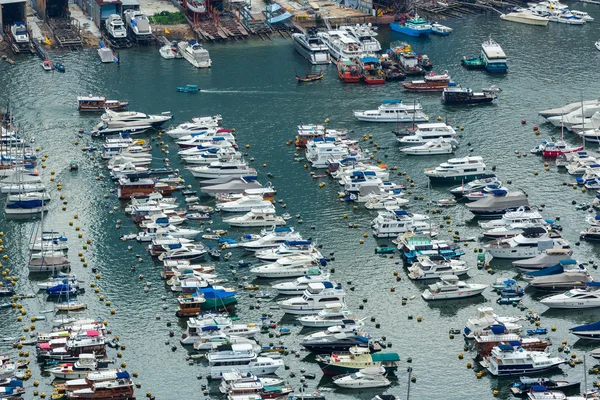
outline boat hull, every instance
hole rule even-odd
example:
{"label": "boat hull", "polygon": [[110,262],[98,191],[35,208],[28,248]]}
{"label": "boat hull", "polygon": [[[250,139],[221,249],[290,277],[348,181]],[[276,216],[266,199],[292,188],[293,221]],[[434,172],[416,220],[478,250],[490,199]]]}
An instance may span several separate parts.
{"label": "boat hull", "polygon": [[297,52],[306,59],[313,65],[321,65],[330,63],[330,56],[328,50],[318,51],[313,51],[305,47],[300,41],[296,39],[296,36],[292,35],[294,46]]}
{"label": "boat hull", "polygon": [[512,14],[504,14],[500,15],[500,19],[507,21],[524,24],[538,26],[547,26],[549,22],[548,18],[538,17],[534,16],[534,18],[530,18]]}
{"label": "boat hull", "polygon": [[445,300],[449,300],[465,298],[472,297],[479,295],[485,290],[485,288],[481,289],[467,290],[450,294],[446,294],[438,295],[434,294],[427,290],[420,295],[424,300],[428,301]]}
{"label": "boat hull", "polygon": [[483,173],[472,175],[445,176],[429,175],[426,173],[429,179],[433,182],[449,182],[462,181],[467,182],[478,179],[482,176],[486,174],[484,173]]}
{"label": "boat hull", "polygon": [[489,367],[487,369],[492,375],[497,376],[527,375],[537,374],[552,370],[559,367],[560,364],[554,364],[547,366],[539,367],[535,367],[531,364],[522,364],[518,365],[514,365],[515,368],[496,370]]}
{"label": "boat hull", "polygon": [[[322,370],[325,375],[337,375],[350,374],[358,371],[362,368],[356,368],[348,366],[339,365],[335,365],[319,362]],[[385,367],[386,373],[394,372],[398,368],[394,367]]]}
{"label": "boat hull", "polygon": [[430,35],[430,33],[432,33],[431,29],[427,30],[416,30],[406,26],[396,23],[391,23],[390,26],[391,30],[395,32],[401,33],[412,37],[426,37]]}

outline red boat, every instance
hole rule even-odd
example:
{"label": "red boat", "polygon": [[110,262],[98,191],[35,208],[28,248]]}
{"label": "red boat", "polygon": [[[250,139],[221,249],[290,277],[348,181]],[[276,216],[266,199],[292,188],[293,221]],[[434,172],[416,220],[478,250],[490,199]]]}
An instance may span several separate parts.
{"label": "red boat", "polygon": [[446,70],[444,74],[434,74],[433,72],[425,76],[423,80],[418,80],[409,82],[405,82],[401,83],[404,89],[410,91],[442,91],[446,88],[450,86],[457,86],[450,78]]}
{"label": "red boat", "polygon": [[368,84],[385,84],[385,78],[380,61],[375,57],[364,57],[356,61],[360,68],[363,81]]}
{"label": "red boat", "polygon": [[338,77],[346,83],[355,83],[360,82],[362,75],[359,66],[350,60],[346,59],[341,59],[337,61]]}
{"label": "red boat", "polygon": [[554,143],[548,143],[544,148],[542,153],[544,158],[556,158],[561,155],[582,151],[585,149],[581,146],[575,147],[567,145],[563,140],[561,140]]}

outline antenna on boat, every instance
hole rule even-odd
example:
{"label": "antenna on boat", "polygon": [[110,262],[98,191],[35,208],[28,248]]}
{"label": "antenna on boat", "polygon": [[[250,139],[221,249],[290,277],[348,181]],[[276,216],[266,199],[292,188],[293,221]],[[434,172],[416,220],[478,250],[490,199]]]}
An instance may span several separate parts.
{"label": "antenna on boat", "polygon": [[410,398],[410,390],[412,375],[412,368],[410,365],[407,369],[408,375],[407,396],[407,400],[411,399]]}

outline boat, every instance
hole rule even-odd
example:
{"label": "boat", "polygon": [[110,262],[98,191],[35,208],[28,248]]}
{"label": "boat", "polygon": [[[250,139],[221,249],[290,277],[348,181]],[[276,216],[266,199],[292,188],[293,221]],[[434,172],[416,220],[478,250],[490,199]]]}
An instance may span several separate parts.
{"label": "boat", "polygon": [[519,9],[521,10],[510,12],[505,14],[501,14],[500,17],[502,20],[514,22],[524,24],[540,26],[547,26],[549,22],[549,18],[545,16],[536,15],[530,11],[526,9]]}
{"label": "boat", "polygon": [[252,344],[244,343],[237,344],[218,346],[214,353],[209,353],[207,357],[209,364],[209,371],[211,379],[217,380],[222,378],[223,374],[234,370],[242,374],[251,373],[258,376],[272,374],[285,364],[282,359],[276,359],[269,357],[259,357],[254,350]]}
{"label": "boat", "polygon": [[306,275],[314,268],[327,263],[324,259],[320,260],[312,256],[300,254],[298,255],[292,255],[280,258],[273,263],[253,268],[249,270],[260,278],[292,278]]}
{"label": "boat", "polygon": [[434,23],[431,25],[432,29],[431,33],[435,35],[442,36],[449,36],[453,29],[444,25],[438,23]]}
{"label": "boat", "polygon": [[180,342],[183,345],[192,345],[200,338],[211,332],[215,333],[218,332],[224,334],[247,338],[251,338],[260,333],[260,329],[254,324],[234,324],[231,318],[226,314],[216,314],[208,312],[196,317],[188,318],[186,332],[181,335]]}
{"label": "boat", "polygon": [[362,79],[366,84],[385,84],[385,77],[379,59],[376,57],[368,56],[357,59],[357,63],[361,71]]}
{"label": "boat", "polygon": [[115,110],[122,109],[127,107],[129,103],[127,100],[119,101],[121,100],[108,100],[102,96],[97,96],[90,95],[86,96],[77,96],[78,108],[79,111],[97,112],[103,112],[107,109]]}
{"label": "boat", "polygon": [[296,75],[296,79],[299,83],[306,82],[313,82],[321,79],[324,77],[324,73],[321,71],[318,73],[308,73],[303,77]]}
{"label": "boat", "polygon": [[543,158],[556,158],[559,156],[572,153],[577,153],[584,150],[584,146],[573,146],[569,145],[562,139],[556,142],[548,142],[542,151]]}
{"label": "boat", "polygon": [[489,285],[468,283],[460,281],[458,277],[454,275],[442,275],[439,282],[433,284],[420,295],[426,301],[439,300],[458,299],[480,295]]}
{"label": "boat", "polygon": [[467,204],[466,205],[467,209],[476,216],[487,217],[492,217],[505,214],[506,212],[515,211],[521,207],[529,207],[529,202],[525,193],[519,191],[513,192],[508,192],[504,189],[491,189],[489,196],[485,197]]}
{"label": "boat", "polygon": [[62,63],[63,62],[58,61],[54,61],[53,64],[54,69],[62,73],[66,72],[66,69]]}
{"label": "boat", "polygon": [[56,304],[55,306],[55,310],[58,311],[77,311],[82,310],[87,308],[87,304],[85,303],[79,302],[72,300],[70,300],[65,302]]}
{"label": "boat", "polygon": [[461,65],[466,68],[472,70],[478,69],[482,69],[485,67],[481,58],[476,56],[469,57],[465,56],[461,59]]}
{"label": "boat", "polygon": [[508,68],[506,55],[498,43],[496,43],[490,36],[482,45],[481,59],[485,69],[489,72],[502,73],[507,72]]}
{"label": "boat", "polygon": [[398,367],[398,363],[400,359],[398,353],[379,353],[371,354],[368,348],[355,346],[350,348],[348,353],[342,352],[333,353],[330,355],[317,355],[316,360],[325,375],[330,375],[349,374],[357,372],[362,369],[374,367],[376,368],[383,367],[387,373],[396,371]]}
{"label": "boat", "polygon": [[281,226],[286,225],[286,221],[281,217],[276,215],[273,209],[255,209],[242,216],[223,219],[223,222],[231,226],[248,227],[262,227]]}
{"label": "boat", "polygon": [[600,322],[596,322],[594,323],[581,325],[569,329],[569,332],[582,339],[591,340],[600,340]]}
{"label": "boat", "polygon": [[157,258],[161,261],[169,259],[187,259],[191,260],[203,257],[207,252],[203,245],[198,245],[192,243],[188,244],[178,244],[168,245],[166,251],[162,252]]}
{"label": "boat", "polygon": [[432,33],[432,26],[425,20],[419,17],[419,15],[415,13],[414,17],[406,19],[402,19],[398,22],[392,22],[390,25],[391,30],[397,32],[410,36],[415,37],[425,37]]}
{"label": "boat", "polygon": [[350,389],[363,389],[385,387],[390,386],[391,382],[385,377],[386,371],[384,367],[372,367],[368,368],[365,368],[353,373],[345,375],[336,376],[332,378],[334,384],[340,387]]}
{"label": "boat", "polygon": [[265,200],[263,196],[259,195],[252,195],[248,196],[243,196],[235,200],[221,203],[219,203],[215,206],[215,210],[219,211],[228,212],[248,212],[254,209],[266,209],[273,210],[273,204],[271,201]]}
{"label": "boat", "polygon": [[15,21],[10,27],[11,41],[14,47],[13,48],[16,52],[17,48],[20,51],[29,51],[30,41],[29,32],[26,25],[21,21]]}
{"label": "boat", "polygon": [[547,390],[564,392],[573,391],[578,391],[581,383],[580,381],[560,381],[549,378],[535,378],[521,377],[519,381],[512,384],[510,388],[512,394],[516,397],[526,397],[527,395],[534,386],[539,386],[543,387]]}
{"label": "boat", "polygon": [[428,216],[420,214],[411,214],[404,210],[395,210],[391,211],[380,212],[379,214],[371,223],[373,230],[373,235],[378,238],[389,237],[396,237],[401,234],[415,230],[422,231],[427,231],[431,229]]}
{"label": "boat", "polygon": [[318,34],[318,30],[315,28],[308,28],[306,34],[300,33],[293,33],[292,38],[296,51],[309,61],[310,63],[315,65],[320,64],[329,64],[331,60],[327,46]]}
{"label": "boat", "polygon": [[594,18],[592,17],[586,12],[575,10],[570,10],[571,14],[576,17],[582,19],[587,22],[593,22],[594,20]]}
{"label": "boat", "polygon": [[314,328],[321,328],[319,329],[327,328],[345,323],[344,321],[351,320],[350,311],[342,304],[328,304],[325,309],[321,310],[317,315],[306,315],[298,318],[298,320],[303,327]]}
{"label": "boat", "polygon": [[570,248],[569,242],[556,236],[555,234],[549,233],[544,228],[525,228],[523,233],[511,238],[505,239],[489,244],[483,246],[492,257],[503,259],[522,259],[535,257],[546,250],[553,249],[561,249],[565,250]]}
{"label": "boat", "polygon": [[559,264],[562,261],[571,259],[573,252],[570,248],[563,249],[557,248],[551,248],[543,251],[535,257],[528,259],[514,261],[511,263],[522,271],[535,271]]}
{"label": "boat", "polygon": [[125,17],[128,30],[132,33],[132,38],[136,41],[147,41],[152,39],[153,37],[152,29],[149,22],[148,17],[142,12],[138,10],[132,9],[128,9],[123,12],[124,17]]}
{"label": "boat", "polygon": [[197,68],[210,68],[212,64],[208,51],[202,47],[202,45],[198,43],[194,40],[188,41],[182,41],[178,43],[177,47],[180,54],[192,65]]}
{"label": "boat", "polygon": [[258,251],[278,247],[282,244],[288,241],[293,241],[302,240],[301,235],[292,228],[286,227],[277,227],[270,231],[264,231],[265,234],[258,239],[249,241],[241,244],[244,250],[253,251]]}
{"label": "boat", "polygon": [[443,276],[455,275],[453,276],[460,276],[466,274],[470,269],[465,261],[453,260],[447,260],[443,257],[438,255],[424,256],[422,255],[417,257],[417,261],[408,267],[408,278],[415,280],[439,279]]}
{"label": "boat", "polygon": [[425,76],[423,80],[416,80],[408,82],[402,82],[401,84],[405,91],[421,92],[442,91],[446,88],[457,86],[450,78],[447,71],[442,74],[436,74],[432,72]]}
{"label": "boat", "polygon": [[496,95],[486,92],[473,92],[473,90],[469,88],[453,87],[444,88],[441,100],[442,103],[446,105],[465,105],[488,104],[494,101],[497,97]]}
{"label": "boat", "polygon": [[159,53],[163,59],[168,59],[166,60],[178,58],[177,47],[170,44],[166,44],[159,48]]}
{"label": "boat", "polygon": [[67,399],[71,400],[80,399],[125,399],[134,398],[134,384],[129,377],[128,372],[122,371],[124,372],[116,372],[117,379],[111,380],[96,381],[89,387],[80,389],[76,389],[71,391],[67,391]]}
{"label": "boat", "polygon": [[367,200],[364,205],[366,209],[371,210],[393,210],[398,209],[408,204],[409,200],[401,197],[405,194],[400,191],[396,194],[375,195]]}
{"label": "boat", "polygon": [[425,169],[425,175],[432,181],[462,181],[466,182],[480,178],[488,172],[481,156],[469,156],[461,158],[453,158],[433,169]]}
{"label": "boat", "polygon": [[537,208],[531,208],[527,206],[522,206],[514,211],[510,211],[503,214],[502,218],[489,221],[481,221],[478,223],[480,227],[487,230],[497,228],[509,226],[516,223],[532,223],[547,224],[555,221],[545,220]]}
{"label": "boat", "polygon": [[593,281],[587,282],[585,288],[575,288],[563,293],[546,297],[540,300],[540,302],[550,308],[561,309],[583,309],[600,307],[600,291],[599,289],[600,283]]}
{"label": "boat", "polygon": [[302,295],[308,287],[309,283],[321,283],[329,280],[329,274],[322,273],[320,269],[314,267],[308,274],[298,278],[294,281],[275,284],[272,287],[276,290],[279,295],[295,296]]}
{"label": "boat", "polygon": [[[165,133],[169,136],[175,139],[179,139],[186,136],[196,133],[202,134],[206,132],[211,129],[218,129],[221,121],[221,115],[214,115],[216,116],[207,117],[195,118],[196,121],[188,122],[181,124],[174,128],[169,129]],[[207,151],[210,149],[206,148],[207,149],[197,149],[200,151]]]}
{"label": "boat", "polygon": [[441,139],[446,141],[454,146],[458,145],[458,140],[456,131],[450,126],[444,123],[426,123],[424,124],[416,124],[416,130],[411,134],[397,138],[398,143],[402,145],[419,146],[424,145],[431,141],[435,141]]}
{"label": "boat", "polygon": [[545,352],[526,350],[518,347],[518,343],[501,343],[494,347],[490,355],[484,359],[484,363],[487,370],[494,376],[504,376],[515,375],[532,374],[544,372],[552,370],[567,362],[567,359],[560,357],[551,357]]}
{"label": "boat", "polygon": [[454,152],[455,147],[450,141],[440,138],[432,141],[429,141],[422,145],[412,147],[408,147],[400,149],[401,152],[408,155],[422,156],[423,155],[432,155],[449,154]]}
{"label": "boat", "polygon": [[64,380],[85,378],[87,374],[98,369],[98,364],[95,354],[88,354],[84,353],[79,355],[76,362],[61,364],[46,370],[48,372],[58,379],[66,379]]}
{"label": "boat", "polygon": [[41,63],[42,68],[46,71],[52,71],[53,69],[52,62],[47,60]]}
{"label": "boat", "polygon": [[351,37],[359,41],[365,53],[376,54],[382,50],[381,44],[376,38],[378,35],[377,30],[377,26],[374,26],[370,23],[363,23],[365,24],[345,25],[338,26],[338,30],[345,31]]}
{"label": "boat", "polygon": [[127,30],[123,21],[121,17],[117,14],[111,14],[105,22],[105,27],[108,34],[112,39],[121,40],[127,38]]}
{"label": "boat", "polygon": [[345,304],[346,293],[340,285],[335,286],[330,282],[326,281],[317,283],[309,283],[307,288],[301,297],[295,297],[277,302],[278,305],[284,313],[300,315],[305,314],[316,314],[320,311],[326,308],[328,304]]}
{"label": "boat", "polygon": [[[546,290],[550,291],[563,290],[567,290],[579,288],[585,288],[589,286],[588,284],[599,286],[594,282],[594,278],[590,275],[586,269],[574,269],[570,270],[566,270],[561,273],[557,274],[542,276],[536,276],[528,282],[530,286],[538,290]],[[595,296],[588,294],[589,298],[593,297]]]}
{"label": "boat", "polygon": [[360,42],[346,32],[341,30],[331,30],[327,32],[318,32],[317,34],[328,48],[332,58],[339,61],[341,59],[352,59],[356,57],[360,57],[364,51]]}
{"label": "boat", "polygon": [[477,308],[477,312],[475,318],[469,318],[463,330],[463,334],[466,339],[473,339],[476,335],[480,335],[484,332],[489,331],[495,326],[503,326],[501,333],[518,333],[522,330],[523,326],[518,323],[524,319],[524,317],[501,317],[495,314],[493,308],[484,306]]}
{"label": "boat", "polygon": [[[131,111],[115,111],[108,109],[101,116],[101,121],[107,121],[138,122],[147,123],[155,127],[160,127],[173,118],[173,116],[169,111],[154,115]],[[109,139],[104,143],[127,143],[128,141],[121,138],[113,140]],[[144,144],[143,140],[136,143],[139,144]],[[133,144],[133,140],[130,140],[131,144]]]}
{"label": "boat", "polygon": [[121,134],[130,134],[130,135],[143,133],[149,129],[152,129],[152,125],[150,122],[142,121],[102,121],[97,124],[91,132],[92,137],[93,136],[116,135]]}
{"label": "boat", "polygon": [[383,100],[382,103],[377,110],[358,110],[353,112],[355,117],[361,121],[372,122],[390,122],[403,123],[426,122],[429,120],[428,116],[423,113],[421,104],[417,102],[410,104],[403,103],[402,100],[396,99],[390,99],[388,100]]}
{"label": "boat", "polygon": [[359,66],[351,60],[346,58],[337,60],[336,66],[337,64],[338,77],[345,83],[356,83],[361,81],[362,75]]}
{"label": "boat", "polygon": [[208,179],[220,178],[232,176],[239,176],[250,175],[257,172],[255,169],[249,167],[248,163],[240,159],[231,159],[233,160],[211,162],[209,165],[201,165],[187,168],[195,178]]}

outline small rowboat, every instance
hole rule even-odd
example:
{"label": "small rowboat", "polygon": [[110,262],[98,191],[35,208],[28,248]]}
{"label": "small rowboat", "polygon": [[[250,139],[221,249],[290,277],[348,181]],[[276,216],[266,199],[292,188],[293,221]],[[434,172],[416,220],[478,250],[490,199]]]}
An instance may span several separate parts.
{"label": "small rowboat", "polygon": [[307,74],[305,77],[301,77],[297,75],[296,74],[296,79],[298,83],[307,82],[311,82],[319,80],[323,78],[324,76],[323,72],[321,72],[317,74],[315,73],[311,74]]}
{"label": "small rowboat", "polygon": [[53,66],[51,62],[49,61],[45,61],[41,63],[42,68],[46,71],[51,71],[53,70]]}

